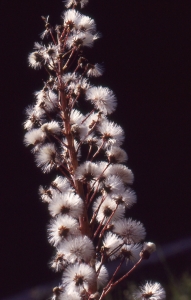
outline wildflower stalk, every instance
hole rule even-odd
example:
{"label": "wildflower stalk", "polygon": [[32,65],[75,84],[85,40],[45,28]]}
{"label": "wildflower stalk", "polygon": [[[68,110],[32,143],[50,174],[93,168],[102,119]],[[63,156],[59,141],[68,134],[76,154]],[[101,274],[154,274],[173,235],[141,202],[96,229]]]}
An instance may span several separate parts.
{"label": "wildflower stalk", "polygon": [[[109,116],[115,111],[117,103],[116,95],[108,88],[100,86],[93,86],[90,81],[91,77],[98,77],[102,75],[104,69],[100,64],[89,62],[88,58],[82,56],[84,47],[93,47],[94,42],[99,38],[94,20],[80,13],[76,8],[80,5],[82,9],[89,0],[65,0],[67,9],[62,15],[62,24],[55,27],[51,26],[47,17],[42,17],[45,23],[45,30],[40,37],[44,38],[49,35],[52,41],[47,45],[40,43],[35,43],[34,50],[29,56],[29,65],[35,69],[45,68],[49,77],[44,83],[42,90],[35,92],[35,103],[26,109],[27,118],[24,124],[26,131],[24,143],[32,148],[37,166],[41,168],[44,173],[49,173],[54,169],[58,174],[54,181],[47,187],[40,186],[39,194],[43,202],[48,203],[48,209],[52,218],[48,227],[48,239],[51,245],[56,248],[56,253],[50,265],[53,270],[62,272],[62,279],[61,284],[53,289],[52,300],[86,300],[91,299],[102,300],[113,287],[128,277],[135,268],[155,250],[155,245],[149,242],[143,244],[146,232],[141,222],[125,218],[125,211],[136,203],[136,196],[131,187],[134,178],[131,170],[124,165],[127,160],[127,154],[121,147],[124,140],[124,132],[120,126],[109,120]],[[155,300],[164,299],[164,293],[159,286],[148,284],[142,295],[138,294],[135,299],[144,299],[154,294]],[[134,265],[119,279],[114,281],[123,263]],[[119,264],[111,277],[106,267],[113,260],[117,260]],[[88,102],[92,106],[90,110],[86,104]],[[78,109],[83,106],[84,114]],[[153,285],[156,289],[152,290]]]}

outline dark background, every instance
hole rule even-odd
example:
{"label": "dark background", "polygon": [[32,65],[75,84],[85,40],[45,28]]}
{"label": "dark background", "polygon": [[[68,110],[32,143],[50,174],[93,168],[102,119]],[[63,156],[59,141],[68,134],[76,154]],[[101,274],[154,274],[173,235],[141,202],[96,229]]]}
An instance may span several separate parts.
{"label": "dark background", "polygon": [[[95,19],[99,31],[103,33],[103,38],[97,42],[90,55],[93,62],[104,63],[106,70],[101,80],[101,84],[112,89],[118,97],[118,107],[112,118],[125,129],[126,137],[124,146],[129,156],[128,166],[132,169],[135,175],[134,188],[138,196],[138,202],[129,213],[133,218],[142,221],[147,229],[147,239],[163,244],[190,236],[191,222],[190,197],[191,161],[190,157],[191,143],[190,135],[191,83],[191,25],[190,20],[191,10],[190,1],[138,0],[121,1],[113,0],[92,0],[82,13],[87,14]],[[39,201],[37,191],[39,185],[48,183],[52,177],[43,174],[35,166],[33,156],[23,145],[23,133],[24,108],[34,100],[32,93],[42,87],[42,81],[45,76],[43,72],[33,70],[27,67],[27,55],[31,52],[35,41],[40,41],[39,35],[44,29],[40,16],[50,14],[52,25],[60,23],[60,15],[64,8],[61,0],[35,0],[31,1],[21,0],[0,0],[0,8],[1,46],[0,50],[1,80],[1,106],[0,115],[1,143],[0,154],[1,178],[0,199],[2,206],[1,211],[0,241],[1,247],[0,263],[1,277],[1,296],[15,293],[37,284],[44,283],[55,278],[55,274],[46,266],[53,252],[47,241],[46,226],[49,219],[46,207]]]}

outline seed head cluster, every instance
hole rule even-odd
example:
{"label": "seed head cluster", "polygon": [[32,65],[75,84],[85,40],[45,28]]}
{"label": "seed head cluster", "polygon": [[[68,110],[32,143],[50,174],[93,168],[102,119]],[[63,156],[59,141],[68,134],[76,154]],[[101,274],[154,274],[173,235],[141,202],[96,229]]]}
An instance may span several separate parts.
{"label": "seed head cluster", "polygon": [[[84,54],[84,48],[92,48],[94,44],[101,35],[96,31],[96,24],[94,20],[78,11],[87,4],[89,0],[65,0],[66,9],[61,15],[61,24],[54,27],[49,23],[49,17],[42,17],[45,24],[45,29],[41,35],[43,41],[34,43],[34,51],[28,55],[28,64],[35,69],[43,69],[48,73],[42,89],[34,93],[35,102],[26,109],[26,118],[24,125],[26,132],[24,139],[24,144],[29,147],[34,155],[36,164],[44,173],[56,172],[56,177],[48,186],[39,186],[39,195],[43,202],[47,204],[51,218],[48,228],[48,242],[55,247],[55,253],[50,263],[50,267],[56,272],[62,272],[61,284],[53,289],[53,300],[86,300],[93,299],[102,300],[117,283],[128,276],[128,272],[151,254],[155,250],[155,246],[152,242],[144,243],[146,232],[143,224],[139,221],[126,217],[128,211],[137,201],[135,193],[132,188],[134,177],[132,172],[125,164],[128,158],[126,151],[121,148],[124,141],[124,131],[121,126],[113,122],[109,117],[117,108],[117,99],[115,94],[109,87],[93,85],[93,78],[101,76],[105,70],[100,63],[90,61]],[[165,298],[165,293],[159,283],[147,283],[134,295],[134,299],[141,299],[160,300]],[[127,272],[117,281],[118,272],[122,264],[126,265]],[[114,260],[118,262],[118,267],[113,273],[109,272],[109,265]]]}

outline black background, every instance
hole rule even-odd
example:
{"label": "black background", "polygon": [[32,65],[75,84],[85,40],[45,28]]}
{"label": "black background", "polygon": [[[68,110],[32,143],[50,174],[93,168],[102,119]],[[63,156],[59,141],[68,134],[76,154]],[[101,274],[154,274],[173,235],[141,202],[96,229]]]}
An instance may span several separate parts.
{"label": "black background", "polygon": [[[105,0],[92,0],[82,13],[87,14],[95,19],[99,31],[103,33],[103,38],[98,41],[89,55],[94,62],[104,63],[106,70],[100,82],[103,86],[107,86],[114,91],[118,99],[118,108],[111,118],[125,129],[126,137],[124,147],[129,156],[128,166],[132,169],[135,175],[134,187],[139,201],[129,213],[133,218],[142,221],[147,229],[147,239],[162,244],[190,236],[191,223],[190,218],[190,185],[191,162],[190,158],[191,142],[190,136],[191,84],[191,25],[190,20],[191,10],[190,1],[138,0],[129,1]],[[27,56],[32,50],[34,42],[40,40],[39,35],[44,29],[40,16],[50,14],[52,25],[60,23],[60,15],[65,7],[60,0],[38,0],[28,1],[0,0],[1,48],[0,52],[1,78],[1,108],[0,113],[1,145],[0,149],[1,165],[1,218],[0,235],[1,253],[0,257],[1,281],[1,296],[11,294],[32,286],[55,278],[55,274],[46,265],[53,252],[47,241],[46,226],[49,219],[46,207],[39,201],[37,191],[40,184],[48,183],[52,177],[43,174],[36,168],[32,154],[23,145],[23,133],[24,108],[34,100],[32,93],[42,87],[42,80],[46,78],[44,72],[33,70],[27,67]]]}

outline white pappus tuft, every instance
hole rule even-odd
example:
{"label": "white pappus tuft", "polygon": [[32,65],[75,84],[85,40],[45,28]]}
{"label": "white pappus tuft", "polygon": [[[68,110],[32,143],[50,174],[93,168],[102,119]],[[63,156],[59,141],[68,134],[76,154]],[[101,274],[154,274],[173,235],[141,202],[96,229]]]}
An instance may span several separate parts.
{"label": "white pappus tuft", "polygon": [[44,173],[50,172],[54,167],[58,167],[60,165],[61,161],[60,162],[60,157],[56,148],[54,144],[52,143],[48,143],[41,147],[37,153],[35,155],[35,159],[38,167],[42,167],[41,168]]}
{"label": "white pappus tuft", "polygon": [[135,221],[130,218],[128,219],[121,220],[114,222],[113,223],[113,232],[117,234],[122,237],[125,243],[130,243],[128,244],[134,243],[138,243],[144,240],[146,233],[145,229],[142,223],[138,221]]}
{"label": "white pappus tuft", "polygon": [[41,120],[38,115],[36,111],[35,110],[33,105],[29,106],[28,106],[25,111],[27,116],[27,118],[25,122],[24,123],[24,129],[29,130],[31,130],[34,126],[38,124],[39,125],[41,124]]}
{"label": "white pappus tuft", "polygon": [[111,196],[113,200],[117,203],[124,205],[125,205],[126,208],[130,208],[132,205],[136,203],[137,198],[135,192],[129,188],[124,191],[120,191],[116,194],[114,194]]}
{"label": "white pappus tuft", "polygon": [[75,33],[72,35],[68,37],[67,41],[67,45],[69,48],[74,47],[87,47],[92,48],[95,39],[95,35],[92,34],[88,32],[82,32],[78,33]]}
{"label": "white pappus tuft", "polygon": [[90,183],[94,183],[94,182],[97,178],[99,173],[98,166],[96,163],[93,163],[89,161],[86,161],[77,168],[75,173],[75,177],[76,179],[81,181],[85,183],[86,182]]}
{"label": "white pappus tuft", "polygon": [[68,263],[67,262],[65,259],[65,255],[61,250],[60,252],[58,247],[56,255],[53,257],[49,264],[52,269],[56,272],[60,272],[60,271],[64,270]]}
{"label": "white pappus tuft", "polygon": [[80,234],[78,221],[75,219],[71,217],[66,215],[62,216],[63,215],[59,215],[54,219],[52,219],[49,226],[48,227],[48,239],[51,244],[55,246],[56,246],[65,239],[72,235],[75,236]]}
{"label": "white pappus tuft", "polygon": [[94,257],[95,253],[95,251],[94,246],[91,240],[86,236],[79,236],[77,237],[70,237],[58,246],[58,252],[63,254],[68,263],[82,262],[83,261],[87,263]]}
{"label": "white pappus tuft", "polygon": [[87,16],[82,15],[81,19],[79,21],[78,26],[78,30],[84,32],[89,32],[93,34],[96,32],[96,25],[94,20]]}
{"label": "white pappus tuft", "polygon": [[106,171],[105,175],[108,176],[114,175],[119,177],[124,183],[130,185],[132,184],[134,180],[134,176],[132,172],[129,168],[124,165],[118,164],[111,164]]}
{"label": "white pappus tuft", "polygon": [[78,28],[78,24],[81,18],[82,17],[80,13],[74,9],[70,9],[66,11],[65,11],[62,16],[62,17],[64,21],[64,26],[69,28],[71,30],[76,29]]}
{"label": "white pappus tuft", "polygon": [[118,125],[113,122],[110,122],[105,120],[97,126],[97,129],[100,133],[101,141],[100,139],[98,145],[100,146],[102,143],[105,149],[112,145],[119,146],[123,143],[124,139],[124,132],[122,128]]}
{"label": "white pappus tuft", "polygon": [[35,146],[39,144],[43,143],[46,137],[46,136],[42,130],[40,129],[42,128],[38,128],[36,129],[32,129],[25,134],[24,139],[24,143],[26,146],[33,145]]}
{"label": "white pappus tuft", "polygon": [[102,76],[104,71],[104,67],[100,64],[97,63],[93,65],[92,64],[88,64],[87,69],[88,69],[87,74],[88,77],[98,77]]}
{"label": "white pappus tuft", "polygon": [[87,264],[83,263],[76,263],[72,265],[69,265],[63,274],[62,283],[65,288],[68,292],[74,292],[72,291],[81,292],[84,290],[88,292],[92,289],[90,288],[95,284],[96,280],[96,274],[94,269]]}
{"label": "white pappus tuft", "polygon": [[56,195],[49,204],[49,209],[51,216],[55,217],[55,216],[59,214],[64,215],[66,214],[72,217],[77,219],[82,213],[83,212],[84,204],[82,200],[78,195],[73,193],[74,192],[66,192],[62,194],[60,193],[56,193]]}
{"label": "white pappus tuft", "polygon": [[70,115],[70,124],[72,125],[76,124],[77,125],[81,125],[83,120],[84,120],[84,118],[83,114],[79,111],[75,109],[72,109]]}
{"label": "white pappus tuft", "polygon": [[58,98],[56,94],[50,90],[42,90],[40,91],[35,93],[37,100],[35,107],[34,107],[36,112],[39,117],[45,116],[48,111],[48,113],[54,111],[55,111],[56,108],[58,104]]}
{"label": "white pappus tuft", "polygon": [[160,283],[155,282],[155,283],[150,282],[146,282],[146,284],[141,286],[139,289],[139,291],[134,294],[134,299],[137,300],[147,300],[145,299],[154,300],[161,300],[166,299],[166,294],[163,288]]}
{"label": "white pappus tuft", "polygon": [[119,176],[113,175],[109,175],[106,179],[103,184],[103,188],[104,194],[108,194],[110,195],[122,192],[124,191],[124,185],[122,181]]}
{"label": "white pappus tuft", "polygon": [[77,6],[78,4],[79,3],[82,9],[85,5],[88,5],[86,4],[90,1],[88,0],[64,0],[65,6],[68,8],[74,5]]}
{"label": "white pappus tuft", "polygon": [[51,182],[50,189],[51,191],[55,190],[61,193],[70,192],[74,192],[74,189],[72,188],[70,183],[68,179],[61,176],[57,176],[55,180]]}
{"label": "white pappus tuft", "polygon": [[142,248],[143,247],[139,244],[125,244],[121,247],[120,252],[120,256],[125,258],[125,259],[127,263],[130,262],[134,263],[138,261],[140,257],[139,256],[140,252]]}
{"label": "white pappus tuft", "polygon": [[51,190],[48,188],[46,188],[40,185],[39,188],[39,195],[41,198],[43,202],[50,203],[48,202],[52,201],[53,194]]}
{"label": "white pappus tuft", "polygon": [[50,121],[52,122],[44,123],[41,127],[42,132],[44,132],[46,134],[53,134],[57,135],[60,134],[61,130],[61,128],[58,122],[54,121]]}
{"label": "white pappus tuft", "polygon": [[[110,222],[123,218],[124,216],[125,211],[124,206],[120,205],[117,205],[116,202],[109,197],[108,197],[102,202],[103,197],[100,197],[94,202],[93,207],[93,211],[95,212],[98,210],[96,218],[99,223],[105,224],[110,217],[111,217],[111,221]],[[112,214],[112,218],[111,216]]]}
{"label": "white pappus tuft", "polygon": [[127,154],[124,150],[119,147],[113,146],[112,146],[107,149],[106,154],[110,163],[121,163],[126,162],[128,158]]}
{"label": "white pappus tuft", "polygon": [[113,260],[120,256],[120,250],[124,243],[122,239],[115,234],[108,232],[105,236],[103,240],[103,247],[102,247],[104,252],[110,260]]}
{"label": "white pappus tuft", "polygon": [[90,100],[95,107],[97,109],[104,113],[105,115],[110,114],[115,111],[117,104],[117,100],[115,96],[112,91],[108,88],[105,88],[100,86],[98,87],[92,87],[87,90],[86,95],[86,100]]}
{"label": "white pappus tuft", "polygon": [[28,57],[28,60],[29,66],[35,69],[39,69],[45,64],[45,60],[42,54],[38,51],[33,51],[35,52],[30,53]]}

